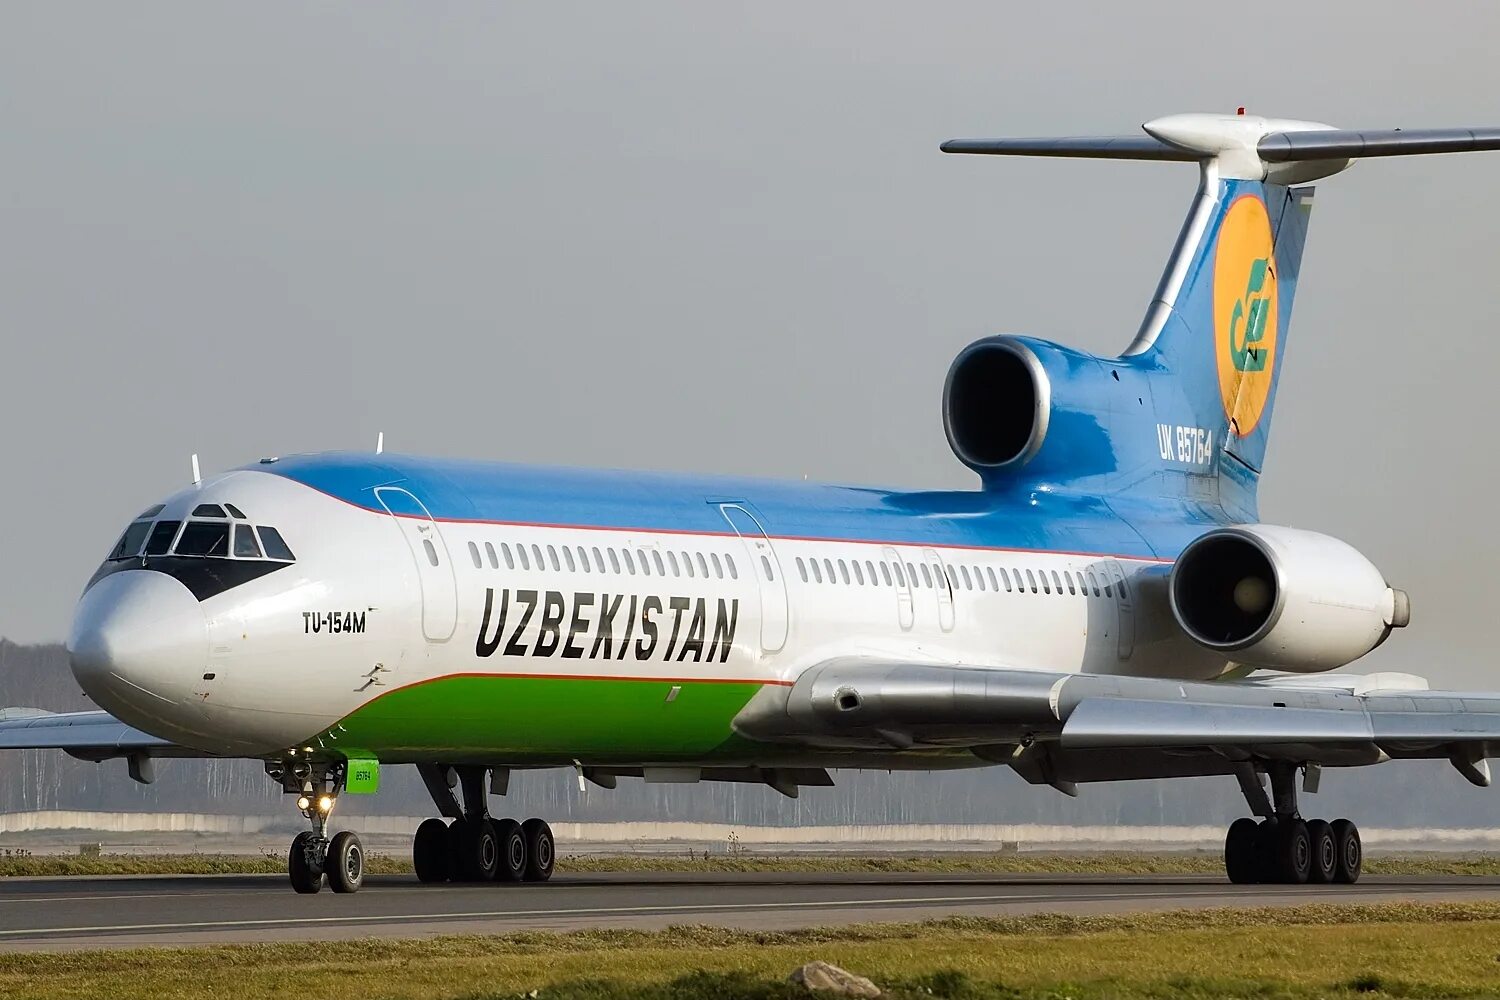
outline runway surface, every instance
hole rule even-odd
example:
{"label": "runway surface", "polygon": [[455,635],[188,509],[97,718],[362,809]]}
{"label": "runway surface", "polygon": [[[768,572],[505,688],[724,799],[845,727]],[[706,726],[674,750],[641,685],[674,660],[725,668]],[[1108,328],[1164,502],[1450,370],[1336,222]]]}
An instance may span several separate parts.
{"label": "runway surface", "polygon": [[1228,906],[1290,905],[1309,902],[1453,901],[1500,900],[1500,878],[1367,877],[1355,886],[1234,886],[1217,877],[1091,877],[960,875],[649,875],[560,876],[543,885],[421,885],[411,876],[371,877],[358,895],[296,896],[282,876],[206,876],[0,879],[0,950],[68,950],[93,947],[170,946],[249,941],[313,940],[616,927],[653,928],[692,923],[763,929],[875,921],[910,921],[950,915],[1014,915],[1041,912],[1088,914]]}

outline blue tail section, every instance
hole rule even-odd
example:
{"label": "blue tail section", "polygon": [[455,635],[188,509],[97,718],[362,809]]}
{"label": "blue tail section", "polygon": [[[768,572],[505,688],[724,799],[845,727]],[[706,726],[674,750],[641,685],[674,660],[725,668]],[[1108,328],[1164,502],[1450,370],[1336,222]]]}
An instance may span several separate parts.
{"label": "blue tail section", "polygon": [[[1203,472],[1216,477],[1225,504],[1254,511],[1254,490],[1266,456],[1279,377],[1286,362],[1289,329],[1314,190],[1247,180],[1219,180],[1207,175],[1142,331],[1128,353],[1132,360],[1153,373],[1153,402],[1161,433],[1170,439],[1186,426],[1189,437],[1206,432],[1212,441]],[[1163,458],[1170,458],[1171,448],[1163,447]]]}

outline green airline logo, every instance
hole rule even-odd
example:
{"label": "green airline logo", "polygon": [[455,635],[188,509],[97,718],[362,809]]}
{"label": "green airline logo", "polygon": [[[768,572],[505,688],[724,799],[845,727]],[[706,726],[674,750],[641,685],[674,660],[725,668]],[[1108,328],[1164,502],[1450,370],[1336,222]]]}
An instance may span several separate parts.
{"label": "green airline logo", "polygon": [[1268,352],[1259,345],[1265,335],[1269,315],[1270,301],[1265,289],[1269,266],[1268,258],[1257,258],[1252,263],[1245,293],[1234,305],[1229,328],[1229,345],[1232,364],[1239,372],[1259,372],[1265,369]]}

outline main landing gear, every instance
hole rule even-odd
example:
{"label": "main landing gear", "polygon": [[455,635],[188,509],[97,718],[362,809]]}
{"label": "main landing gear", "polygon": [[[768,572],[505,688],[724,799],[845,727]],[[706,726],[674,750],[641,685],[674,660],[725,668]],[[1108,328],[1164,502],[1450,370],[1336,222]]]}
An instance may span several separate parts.
{"label": "main landing gear", "polygon": [[298,894],[314,894],[320,891],[326,876],[329,887],[336,893],[356,893],[363,884],[365,856],[360,840],[354,832],[344,831],[328,837],[329,820],[345,779],[345,764],[325,765],[299,759],[287,762],[271,762],[266,765],[267,774],[282,783],[284,790],[297,793],[296,807],[311,824],[311,829],[295,836],[288,853],[288,869],[291,885]]}
{"label": "main landing gear", "polygon": [[[1241,787],[1252,810],[1265,818],[1259,822],[1249,818],[1238,819],[1229,827],[1224,852],[1226,873],[1232,882],[1240,884],[1327,884],[1331,883],[1352,884],[1360,877],[1362,866],[1362,846],[1357,826],[1348,819],[1303,821],[1297,811],[1294,764],[1276,763],[1268,767],[1273,793],[1269,799],[1253,765],[1245,763],[1238,772]],[[1313,770],[1308,787],[1315,790],[1316,774]]]}
{"label": "main landing gear", "polygon": [[[437,807],[449,820],[429,818],[420,825],[413,840],[413,864],[421,882],[545,882],[552,876],[555,860],[555,843],[548,823],[534,818],[521,823],[511,819],[494,819],[488,815],[487,800],[489,790],[504,795],[508,782],[508,770],[467,765],[452,767],[422,764],[417,767]],[[463,800],[462,807],[454,793],[454,786],[459,785]]]}

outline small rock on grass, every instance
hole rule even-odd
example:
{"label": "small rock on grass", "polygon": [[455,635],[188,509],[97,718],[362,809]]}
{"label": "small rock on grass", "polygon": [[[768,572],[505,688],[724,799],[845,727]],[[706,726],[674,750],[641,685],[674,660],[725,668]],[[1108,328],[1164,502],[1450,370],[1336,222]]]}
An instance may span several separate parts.
{"label": "small rock on grass", "polygon": [[793,971],[788,978],[791,982],[799,984],[812,992],[824,992],[836,995],[853,997],[874,998],[881,996],[881,990],[870,980],[823,961],[812,961]]}

